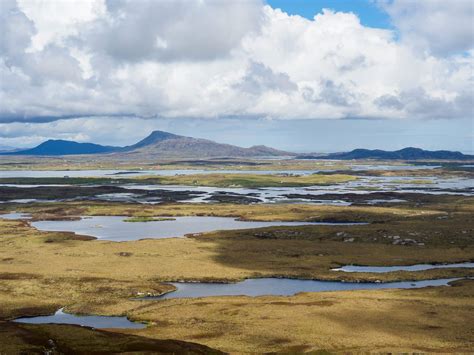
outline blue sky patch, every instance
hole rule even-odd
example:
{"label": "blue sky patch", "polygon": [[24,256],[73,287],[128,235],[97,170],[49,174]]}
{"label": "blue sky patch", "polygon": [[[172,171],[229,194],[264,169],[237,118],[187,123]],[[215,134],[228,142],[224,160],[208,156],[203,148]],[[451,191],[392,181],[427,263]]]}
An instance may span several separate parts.
{"label": "blue sky patch", "polygon": [[340,12],[352,12],[359,16],[361,22],[364,26],[380,28],[387,28],[392,29],[389,16],[374,1],[368,0],[289,0],[267,0],[267,4],[274,8],[279,8],[283,11],[291,15],[298,15],[312,20],[317,13],[321,13],[323,8],[328,8]]}

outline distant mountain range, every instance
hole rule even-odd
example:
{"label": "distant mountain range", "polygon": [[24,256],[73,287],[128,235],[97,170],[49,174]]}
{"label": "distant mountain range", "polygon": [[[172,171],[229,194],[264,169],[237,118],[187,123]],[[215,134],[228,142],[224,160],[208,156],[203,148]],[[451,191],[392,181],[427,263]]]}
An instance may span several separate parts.
{"label": "distant mountain range", "polygon": [[395,151],[374,150],[362,149],[356,149],[349,152],[334,153],[323,155],[311,155],[313,154],[297,156],[296,158],[303,159],[323,159],[346,160],[368,159],[381,160],[470,160],[474,159],[474,155],[466,155],[460,152],[454,151],[438,150],[440,151],[430,151],[418,148],[409,147]]}
{"label": "distant mountain range", "polygon": [[367,159],[382,160],[474,160],[474,155],[466,155],[460,152],[442,150],[438,151],[430,151],[410,147],[395,151],[357,149],[347,152],[324,154],[314,154],[300,155],[267,147],[262,145],[245,148],[232,145],[219,143],[209,140],[183,136],[161,131],[153,131],[150,135],[137,143],[126,147],[105,146],[91,143],[81,143],[63,140],[48,140],[31,149],[0,152],[0,155],[21,155],[44,156],[106,154],[116,157],[134,159],[179,158],[194,158],[199,159],[225,157],[294,157],[298,159],[324,159],[347,160]]}
{"label": "distant mountain range", "polygon": [[295,154],[263,146],[255,146],[248,148],[244,148],[232,145],[219,143],[209,140],[182,136],[162,131],[153,131],[150,135],[132,146],[120,147],[104,146],[91,143],[80,143],[72,141],[60,140],[49,140],[42,143],[36,147],[30,149],[5,152],[1,152],[0,155],[32,155],[47,156],[70,155],[99,154],[113,154],[114,156],[133,157],[144,159],[149,158],[202,158],[225,157],[264,157],[287,156],[294,156]]}

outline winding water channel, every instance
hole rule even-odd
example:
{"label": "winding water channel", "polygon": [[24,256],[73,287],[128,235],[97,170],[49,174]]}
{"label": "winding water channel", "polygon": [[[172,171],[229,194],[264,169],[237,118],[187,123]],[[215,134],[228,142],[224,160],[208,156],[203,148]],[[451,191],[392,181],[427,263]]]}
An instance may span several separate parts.
{"label": "winding water channel", "polygon": [[420,264],[405,266],[364,266],[348,265],[338,268],[332,269],[333,271],[350,272],[361,272],[380,273],[384,273],[400,271],[421,271],[433,269],[448,268],[474,268],[474,262],[465,262],[463,263],[439,264]]}
{"label": "winding water channel", "polygon": [[[433,286],[448,286],[449,283],[458,279],[454,278],[448,279],[378,283],[363,283],[332,281],[305,280],[276,278],[261,278],[259,279],[249,279],[236,283],[210,283],[192,282],[172,283],[178,290],[159,296],[136,298],[136,300],[145,301],[185,298],[193,298],[217,296],[291,296],[301,292],[316,292],[339,291],[385,289],[409,289]],[[37,324],[53,323],[60,324],[73,324],[97,328],[117,328],[140,329],[146,327],[144,323],[132,322],[125,317],[118,317],[87,315],[77,315],[65,313],[60,308],[54,315],[16,318],[13,322]]]}

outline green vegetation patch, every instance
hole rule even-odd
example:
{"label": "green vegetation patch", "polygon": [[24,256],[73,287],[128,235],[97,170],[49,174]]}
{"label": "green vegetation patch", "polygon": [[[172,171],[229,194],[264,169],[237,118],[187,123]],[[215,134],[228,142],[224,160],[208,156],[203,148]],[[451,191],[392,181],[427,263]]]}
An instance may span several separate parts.
{"label": "green vegetation patch", "polygon": [[419,185],[434,184],[435,182],[431,180],[423,179],[418,179],[414,180],[395,180],[388,182],[391,184],[414,184]]}

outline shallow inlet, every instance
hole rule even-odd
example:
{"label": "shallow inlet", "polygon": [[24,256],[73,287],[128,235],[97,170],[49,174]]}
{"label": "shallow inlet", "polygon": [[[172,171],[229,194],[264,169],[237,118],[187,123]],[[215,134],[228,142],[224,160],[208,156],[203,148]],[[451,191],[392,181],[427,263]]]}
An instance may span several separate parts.
{"label": "shallow inlet", "polygon": [[332,269],[332,271],[351,272],[363,272],[380,273],[384,273],[400,271],[422,271],[431,269],[448,268],[474,268],[474,262],[466,262],[464,263],[440,264],[420,264],[405,266],[362,266],[348,265],[338,268]]}
{"label": "shallow inlet", "polygon": [[13,213],[1,214],[0,213],[0,218],[4,219],[13,220],[27,219],[31,219],[31,215],[26,213],[22,213],[12,212]]}
{"label": "shallow inlet", "polygon": [[39,221],[31,222],[31,225],[41,231],[58,231],[73,232],[80,235],[92,236],[102,240],[119,241],[128,241],[149,238],[155,239],[177,237],[183,237],[187,234],[192,234],[223,230],[249,229],[276,226],[328,225],[352,226],[362,223],[336,223],[302,222],[275,222],[243,221],[232,218],[224,217],[177,217],[173,220],[167,220],[147,222],[124,222],[127,217],[119,216],[95,216],[91,217],[83,217],[79,220],[57,221]]}
{"label": "shallow inlet", "polygon": [[447,286],[449,282],[459,280],[455,278],[432,280],[393,282],[381,283],[364,283],[333,281],[303,280],[295,279],[273,278],[261,278],[257,279],[248,279],[241,282],[233,283],[210,283],[192,282],[172,283],[178,290],[159,296],[155,296],[140,298],[136,299],[155,300],[181,298],[189,298],[219,296],[263,296],[267,295],[278,296],[291,296],[301,292],[347,291],[354,290],[395,289],[404,289],[419,288],[431,286]]}
{"label": "shallow inlet", "polygon": [[36,324],[70,324],[98,328],[114,328],[137,329],[141,329],[146,327],[146,325],[142,323],[132,322],[125,317],[111,316],[101,316],[79,315],[64,313],[63,309],[59,309],[54,315],[47,316],[27,317],[14,319],[14,322]]}

